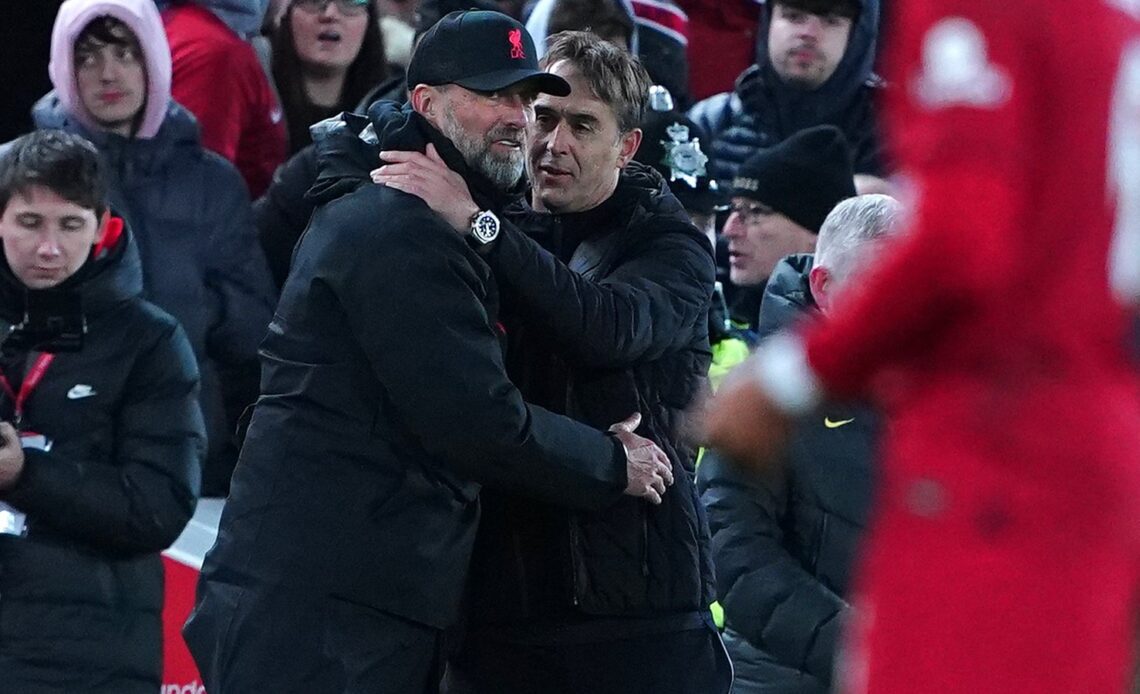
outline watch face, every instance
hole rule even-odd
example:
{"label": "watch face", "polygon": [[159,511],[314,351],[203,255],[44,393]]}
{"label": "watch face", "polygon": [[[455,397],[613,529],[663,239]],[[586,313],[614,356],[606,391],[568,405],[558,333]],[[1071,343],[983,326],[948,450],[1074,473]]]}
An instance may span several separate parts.
{"label": "watch face", "polygon": [[499,221],[494,214],[484,211],[475,217],[472,223],[471,231],[473,236],[483,243],[488,243],[492,241],[497,237],[499,230]]}

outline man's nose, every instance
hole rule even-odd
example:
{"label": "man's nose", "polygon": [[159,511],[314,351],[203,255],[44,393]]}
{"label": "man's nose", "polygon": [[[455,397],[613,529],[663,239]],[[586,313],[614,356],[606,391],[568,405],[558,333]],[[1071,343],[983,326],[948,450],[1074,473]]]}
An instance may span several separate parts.
{"label": "man's nose", "polygon": [[740,213],[732,211],[727,219],[722,230],[722,235],[728,238],[738,238],[744,227]]}
{"label": "man's nose", "polygon": [[528,103],[520,96],[516,94],[501,97],[499,105],[501,114],[500,119],[504,125],[508,125],[516,128],[525,128],[527,121]]}
{"label": "man's nose", "polygon": [[52,231],[48,231],[41,239],[37,249],[37,254],[43,257],[54,257],[59,255],[60,251],[60,246],[57,232]]}
{"label": "man's nose", "polygon": [[112,58],[108,58],[101,61],[100,68],[100,79],[105,82],[111,82],[116,80],[119,75],[119,67],[116,60]]}
{"label": "man's nose", "polygon": [[554,154],[564,154],[568,152],[570,139],[568,129],[568,125],[564,122],[560,122],[547,134],[546,141],[547,148]]}
{"label": "man's nose", "polygon": [[823,27],[823,18],[817,15],[809,15],[806,19],[799,24],[799,30],[796,34],[801,38],[816,41],[822,33]]}

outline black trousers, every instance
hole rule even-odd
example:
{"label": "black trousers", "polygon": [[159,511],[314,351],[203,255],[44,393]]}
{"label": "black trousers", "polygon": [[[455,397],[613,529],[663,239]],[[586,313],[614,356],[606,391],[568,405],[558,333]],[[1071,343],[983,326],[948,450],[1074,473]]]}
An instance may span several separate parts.
{"label": "black trousers", "polygon": [[206,691],[212,694],[437,694],[439,685],[441,633],[435,629],[375,609],[325,596],[313,596],[274,588],[259,590],[211,582],[200,583],[197,605],[182,632],[200,671]]}
{"label": "black trousers", "polygon": [[444,688],[445,694],[727,694],[732,688],[732,667],[718,633],[710,628],[609,639],[582,643],[521,642],[496,637],[495,633],[481,630],[465,639],[461,652],[449,661]]}

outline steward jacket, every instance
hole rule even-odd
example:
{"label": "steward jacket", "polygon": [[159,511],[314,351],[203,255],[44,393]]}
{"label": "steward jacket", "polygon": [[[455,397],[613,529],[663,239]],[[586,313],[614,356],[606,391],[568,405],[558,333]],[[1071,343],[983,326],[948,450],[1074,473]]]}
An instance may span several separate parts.
{"label": "steward jacket", "polygon": [[478,538],[471,594],[472,620],[476,627],[532,627],[590,620],[596,628],[585,638],[618,638],[599,618],[673,618],[705,614],[713,596],[707,525],[693,485],[695,449],[682,439],[683,414],[703,388],[710,359],[707,316],[715,279],[711,250],[657,172],[634,161],[623,171],[616,192],[598,207],[578,214],[540,215],[521,204],[511,207],[498,239],[481,249],[511,307],[506,323],[510,344],[507,370],[528,399],[596,427],[605,427],[638,411],[644,416],[638,432],[660,444],[672,462],[675,480],[659,507],[630,497],[601,510],[577,511],[494,490],[485,493],[485,514]]}
{"label": "steward jacket", "polygon": [[[55,354],[38,384],[30,380],[20,430],[41,434],[52,445],[25,449],[25,467],[15,486],[0,493],[0,500],[27,514],[27,536],[0,535],[0,688],[7,694],[55,691],[125,694],[157,692],[161,684],[162,648],[163,569],[159,553],[176,539],[194,511],[205,441],[197,398],[198,370],[185,333],[172,317],[140,298],[142,281],[138,252],[126,234],[55,289],[29,291],[17,280],[0,255],[0,316],[19,323],[31,296],[74,292],[80,294],[87,327],[82,350]],[[16,392],[20,392],[26,366],[35,363],[38,353],[5,354],[4,376]],[[13,419],[14,402],[5,396],[0,411],[5,419]]]}
{"label": "steward jacket", "polygon": [[262,350],[262,395],[254,411],[221,521],[218,542],[205,560],[203,580],[257,591],[282,586],[316,596],[334,596],[440,629],[455,621],[480,513],[481,482],[584,509],[598,510],[618,501],[627,483],[624,453],[616,438],[525,403],[505,373],[498,289],[487,265],[458,233],[417,198],[371,182],[369,175],[383,149],[423,151],[430,141],[451,168],[463,175],[479,204],[499,208],[507,201],[483,177],[468,169],[457,149],[417,113],[390,102],[378,102],[366,116],[347,114],[315,131],[319,175],[309,195],[319,205],[297,249],[294,264]]}
{"label": "steward jacket", "polygon": [[788,84],[781,79],[769,63],[767,42],[772,3],[764,4],[758,36],[757,61],[738,77],[734,91],[715,95],[699,102],[690,109],[689,115],[711,138],[709,173],[723,189],[729,190],[737,170],[754,153],[777,144],[803,129],[825,124],[833,125],[842,130],[851,146],[855,172],[883,176],[885,169],[874,103],[885,84],[873,71],[880,0],[862,0],[862,10],[851,31],[846,51],[832,76],[817,89],[807,90]]}
{"label": "steward jacket", "polygon": [[[743,471],[711,451],[704,457],[697,476],[712,532],[719,600],[725,611],[725,643],[735,667],[734,691],[744,694],[825,694],[829,691],[838,635],[849,606],[847,598],[855,552],[867,520],[872,484],[871,465],[877,420],[866,408],[830,405],[798,422],[787,456],[787,464],[761,476]],[[761,340],[815,309],[807,281],[813,256],[797,255],[780,260],[766,288],[759,319]]]}

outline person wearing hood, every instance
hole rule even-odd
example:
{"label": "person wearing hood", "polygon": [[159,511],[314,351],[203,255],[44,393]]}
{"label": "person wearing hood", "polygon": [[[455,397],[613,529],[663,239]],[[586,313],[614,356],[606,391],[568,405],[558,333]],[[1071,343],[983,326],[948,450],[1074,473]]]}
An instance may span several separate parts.
{"label": "person wearing hood", "polygon": [[[715,279],[711,247],[657,171],[631,159],[642,143],[641,129],[651,84],[645,70],[631,54],[589,32],[565,32],[552,36],[542,66],[570,83],[570,95],[539,95],[527,136],[531,206],[519,202],[506,210],[501,234],[479,248],[504,296],[508,373],[528,400],[598,428],[629,410],[643,413],[641,433],[659,443],[670,457],[675,483],[657,507],[629,497],[605,509],[586,512],[501,489],[486,489],[468,593],[470,612],[463,650],[448,666],[455,685],[481,693],[728,692],[732,671],[710,615],[713,583],[707,526],[694,485],[695,450],[682,435],[687,409],[703,390],[710,359],[707,317]],[[417,153],[385,152],[374,181],[421,196],[459,232],[470,237],[467,221],[478,208],[462,181],[440,163]],[[681,172],[692,171],[682,164],[683,142],[670,149]]]}
{"label": "person wearing hood", "polygon": [[710,171],[722,186],[730,185],[738,169],[753,153],[776,145],[801,130],[828,123],[841,129],[853,151],[856,186],[860,193],[883,191],[886,184],[881,178],[887,175],[873,102],[884,84],[873,72],[880,0],[771,0],[762,10],[757,62],[737,77],[735,91],[718,94],[695,104],[688,114],[711,135]]}
{"label": "person wearing hood", "polygon": [[175,100],[193,113],[201,125],[202,143],[234,164],[241,173],[252,198],[258,198],[267,189],[278,166],[285,161],[288,148],[284,113],[260,59],[249,40],[259,33],[268,7],[268,0],[155,0],[161,9],[172,60],[172,93]]}
{"label": "person wearing hood", "polygon": [[173,542],[193,514],[205,437],[197,400],[198,371],[187,337],[174,318],[142,299],[142,271],[133,238],[120,219],[109,215],[97,151],[79,136],[57,131],[36,131],[7,145],[0,160],[0,321],[17,327],[7,334],[0,357],[0,583],[4,617],[0,622],[0,670],[5,694],[76,692],[111,694],[153,694],[161,687],[163,570],[159,553]]}
{"label": "person wearing hood", "polygon": [[79,134],[94,143],[104,161],[113,205],[132,225],[141,255],[146,297],[176,317],[189,335],[202,373],[202,406],[211,439],[204,487],[209,495],[224,495],[236,453],[230,439],[238,414],[256,395],[256,349],[271,315],[275,291],[255,235],[250,204],[239,174],[230,163],[201,146],[195,119],[170,96],[171,59],[159,14],[151,0],[69,0],[61,6],[53,32],[49,72],[55,89],[38,102],[32,115],[39,129],[56,128]]}
{"label": "person wearing hood", "polygon": [[861,548],[852,610],[836,675],[838,691],[883,694],[938,692],[1068,694],[1075,692],[1124,692],[1134,662],[1140,526],[1140,383],[1127,344],[1140,302],[1140,3],[1086,2],[1076,14],[1067,0],[917,0],[893,4],[892,48],[885,66],[900,86],[887,101],[888,132],[913,200],[906,229],[823,320],[810,320],[768,338],[704,408],[703,440],[745,467],[778,465],[794,420],[830,400],[864,399],[883,412],[873,513]]}
{"label": "person wearing hood", "polygon": [[[624,48],[640,58],[654,83],[666,88],[679,108],[686,108],[691,104],[688,80],[689,74],[687,54],[688,36],[688,19],[684,11],[672,0],[538,0],[529,14],[526,24],[542,54],[546,53],[548,37],[563,30],[588,30],[603,31]],[[613,17],[618,21],[607,19],[601,24],[595,21]]]}
{"label": "person wearing hood", "polygon": [[[725,642],[735,667],[736,694],[828,694],[842,625],[850,620],[850,597],[854,559],[871,507],[874,446],[879,419],[866,405],[830,404],[823,413],[800,419],[785,470],[762,475],[744,472],[715,454],[708,455],[698,470],[698,483],[712,530],[719,599],[725,610]],[[781,260],[768,283],[762,307],[759,328],[761,340],[813,312],[825,315],[859,280],[900,224],[900,205],[885,195],[866,195],[842,201],[822,224],[816,253],[792,255]]]}
{"label": "person wearing hood", "polygon": [[[531,100],[536,92],[570,93],[566,80],[538,69],[533,43],[520,23],[495,11],[449,13],[420,40],[409,67],[410,105],[378,101],[366,115],[344,114],[313,129],[320,173],[308,195],[317,203],[262,349],[262,392],[252,416],[214,547],[205,558],[197,603],[183,633],[211,694],[270,691],[412,693],[438,691],[442,632],[457,621],[481,510],[481,484],[493,485],[585,511],[599,511],[633,495],[642,504],[659,504],[673,478],[665,453],[631,431],[637,427],[636,403],[599,430],[526,403],[507,375],[502,352],[510,330],[500,321],[500,290],[476,246],[493,241],[499,230],[498,211],[521,194],[524,155],[521,141]],[[418,198],[370,182],[369,173],[385,150],[428,151],[471,186],[481,211],[467,220],[473,236],[465,240]]]}

